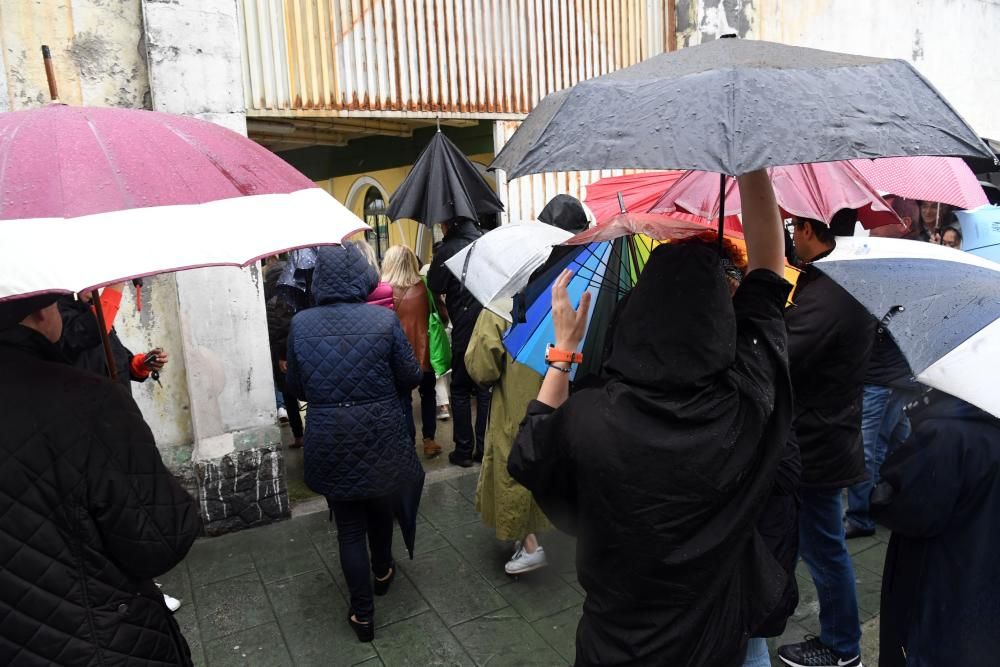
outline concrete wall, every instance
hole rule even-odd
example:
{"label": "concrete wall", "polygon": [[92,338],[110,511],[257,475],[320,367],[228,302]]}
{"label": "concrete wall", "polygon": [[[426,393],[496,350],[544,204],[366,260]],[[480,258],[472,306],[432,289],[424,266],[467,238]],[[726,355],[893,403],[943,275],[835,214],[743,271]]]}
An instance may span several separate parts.
{"label": "concrete wall", "polygon": [[996,138],[1000,136],[1000,67],[996,61],[997,29],[1000,25],[1000,3],[995,0],[677,0],[678,46],[693,45],[714,37],[729,28],[742,36],[815,48],[908,60],[935,85],[972,127],[982,135]]}
{"label": "concrete wall", "polygon": [[[217,533],[289,515],[279,434],[276,424],[272,376],[260,277],[256,269],[216,268],[182,272],[145,280],[141,312],[135,308],[134,289],[128,288],[115,325],[124,343],[136,353],[161,345],[171,356],[159,385],[150,381],[133,387],[133,394],[152,430],[165,461],[200,498],[208,532]],[[5,0],[0,6],[0,111],[37,107],[50,100],[39,46],[51,46],[61,100],[69,104],[145,108],[197,116],[246,134],[241,57],[235,0]]]}
{"label": "concrete wall", "polygon": [[[140,0],[70,0],[58,3],[46,0],[7,2],[0,3],[0,63],[4,70],[0,82],[0,111],[11,111],[41,106],[50,100],[40,49],[42,43],[50,45],[61,101],[74,105],[148,108],[151,103]],[[127,289],[115,326],[123,342],[136,353],[161,345],[172,357],[161,378],[162,387],[153,383],[133,384],[133,394],[153,432],[166,462],[182,468],[190,459],[193,436],[179,323],[176,285],[173,276],[162,276],[145,280],[142,312],[136,311],[133,288]]]}

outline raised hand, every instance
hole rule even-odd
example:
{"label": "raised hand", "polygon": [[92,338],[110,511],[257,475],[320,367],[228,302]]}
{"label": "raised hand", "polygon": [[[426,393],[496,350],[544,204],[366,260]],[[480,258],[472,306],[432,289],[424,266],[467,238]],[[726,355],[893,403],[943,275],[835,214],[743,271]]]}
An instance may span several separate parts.
{"label": "raised hand", "polygon": [[584,336],[591,299],[591,292],[583,292],[578,309],[574,309],[569,299],[567,287],[574,273],[568,269],[563,271],[553,285],[552,290],[552,316],[555,332],[555,346],[561,350],[572,351],[576,350]]}

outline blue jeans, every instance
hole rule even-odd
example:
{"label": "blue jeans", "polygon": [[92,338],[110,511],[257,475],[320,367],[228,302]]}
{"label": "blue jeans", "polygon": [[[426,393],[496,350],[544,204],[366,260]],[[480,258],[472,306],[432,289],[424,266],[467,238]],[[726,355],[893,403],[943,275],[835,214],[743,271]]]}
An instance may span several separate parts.
{"label": "blue jeans", "polygon": [[800,555],[809,570],[817,591],[820,609],[821,642],[843,657],[859,656],[861,631],[853,566],[846,546],[841,495],[841,489],[827,490],[802,489],[800,513]]}
{"label": "blue jeans", "polygon": [[864,385],[862,431],[866,468],[870,477],[848,488],[848,507],[845,518],[857,528],[874,531],[875,525],[869,514],[870,495],[873,488],[880,480],[880,469],[888,454],[909,437],[911,425],[903,409],[911,396],[910,392],[877,385]]}
{"label": "blue jeans", "polygon": [[748,643],[745,660],[742,667],[770,667],[771,665],[767,642],[765,638],[755,637],[757,638],[750,638]]}

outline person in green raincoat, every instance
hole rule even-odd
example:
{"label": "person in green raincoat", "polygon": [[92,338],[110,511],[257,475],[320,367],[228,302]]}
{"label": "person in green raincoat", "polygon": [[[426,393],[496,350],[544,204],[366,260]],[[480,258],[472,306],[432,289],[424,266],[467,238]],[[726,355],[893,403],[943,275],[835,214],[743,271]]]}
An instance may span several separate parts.
{"label": "person in green raincoat", "polygon": [[547,564],[544,549],[538,543],[536,533],[549,529],[551,525],[534,500],[530,491],[511,478],[507,471],[507,459],[529,402],[538,394],[543,377],[527,366],[514,362],[503,345],[502,337],[509,325],[506,320],[485,308],[478,317],[465,358],[466,367],[472,379],[481,386],[493,386],[492,399],[483,460],[476,495],[476,507],[484,523],[495,529],[497,539],[516,542],[514,556],[505,564],[505,572],[513,575],[541,568]]}
{"label": "person in green raincoat", "polygon": [[[504,346],[502,337],[510,325],[506,320],[485,308],[478,317],[465,357],[465,363],[471,378],[479,385],[493,387],[491,407],[482,465],[476,495],[476,508],[485,524],[493,527],[499,540],[515,541],[515,553],[505,565],[507,574],[515,575],[545,567],[547,563],[543,547],[539,545],[536,534],[552,527],[528,490],[511,478],[507,471],[507,459],[528,404],[537,396],[543,377],[527,366],[514,362]],[[578,200],[567,195],[558,195],[549,202],[539,215],[539,221],[576,233],[588,228],[588,220],[585,210]],[[548,263],[533,274],[533,278],[544,272]]]}

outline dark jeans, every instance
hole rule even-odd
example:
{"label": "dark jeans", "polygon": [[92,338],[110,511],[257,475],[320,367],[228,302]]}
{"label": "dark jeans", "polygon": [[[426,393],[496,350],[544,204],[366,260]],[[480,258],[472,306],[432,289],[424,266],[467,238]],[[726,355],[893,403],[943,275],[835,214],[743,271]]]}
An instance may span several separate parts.
{"label": "dark jeans", "polygon": [[853,565],[846,545],[842,511],[841,489],[827,490],[802,489],[800,512],[800,556],[807,566],[816,587],[820,610],[821,642],[843,657],[859,655],[861,632]]}
{"label": "dark jeans", "polygon": [[889,454],[910,436],[910,424],[904,408],[913,396],[912,392],[876,385],[864,385],[862,432],[866,467],[870,477],[848,488],[848,507],[845,518],[860,529],[873,530],[876,526],[869,513],[871,491],[880,480],[880,468]]}
{"label": "dark jeans", "polygon": [[[422,437],[434,439],[436,431],[436,396],[435,391],[436,377],[433,371],[425,371],[418,388],[420,398],[422,422]],[[412,395],[402,397],[402,402],[407,421],[411,439],[416,440],[416,428],[413,411],[412,400]]]}
{"label": "dark jeans", "polygon": [[294,436],[297,437],[302,437],[304,432],[302,416],[297,398],[286,389],[282,392],[288,418],[288,422]]}
{"label": "dark jeans", "polygon": [[[372,622],[374,613],[373,588],[369,571],[380,577],[385,576],[394,564],[391,551],[393,528],[392,495],[363,501],[330,501],[337,527],[341,566],[349,589],[351,610],[361,622]],[[369,546],[372,554],[369,561]]]}
{"label": "dark jeans", "polygon": [[[477,386],[468,374],[464,363],[465,347],[453,349],[453,374],[451,384],[451,403],[455,446],[454,450],[457,455],[463,455],[471,458],[474,452],[480,453],[484,451],[485,438],[490,402],[490,391]],[[473,434],[471,410],[471,400],[475,395],[477,410],[475,429]]]}

